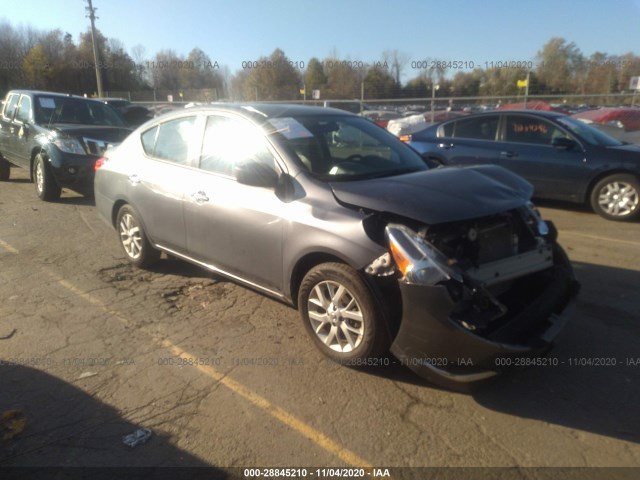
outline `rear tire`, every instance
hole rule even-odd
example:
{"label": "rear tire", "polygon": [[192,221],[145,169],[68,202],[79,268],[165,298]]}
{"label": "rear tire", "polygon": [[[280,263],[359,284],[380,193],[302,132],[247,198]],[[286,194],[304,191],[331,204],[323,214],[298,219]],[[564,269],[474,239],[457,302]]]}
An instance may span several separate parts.
{"label": "rear tire", "polygon": [[9,180],[10,176],[10,163],[6,160],[0,155],[0,181],[5,181]]}
{"label": "rear tire", "polygon": [[40,199],[44,201],[53,201],[59,199],[61,192],[61,188],[56,183],[51,171],[51,168],[46,158],[43,154],[39,154],[34,158],[33,173],[33,177],[37,194]]}
{"label": "rear tire", "polygon": [[299,311],[305,327],[316,346],[324,355],[341,364],[354,367],[364,367],[375,364],[370,361],[387,354],[390,343],[390,336],[381,309],[369,288],[357,271],[347,265],[338,263],[324,263],[313,268],[305,276],[300,287],[298,298]]}
{"label": "rear tire", "polygon": [[121,244],[128,261],[138,267],[142,268],[147,267],[158,261],[160,257],[160,252],[151,245],[139,219],[137,212],[129,205],[123,205],[120,209],[117,215],[116,226]]}

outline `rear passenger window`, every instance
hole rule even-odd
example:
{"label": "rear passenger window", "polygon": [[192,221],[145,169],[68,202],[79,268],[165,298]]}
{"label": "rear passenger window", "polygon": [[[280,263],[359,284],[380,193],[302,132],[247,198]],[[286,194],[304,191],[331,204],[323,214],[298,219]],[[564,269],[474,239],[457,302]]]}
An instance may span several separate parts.
{"label": "rear passenger window", "polygon": [[149,130],[148,130],[141,135],[141,139],[144,152],[149,155],[153,157],[157,135],[159,127],[157,126]]}
{"label": "rear passenger window", "polygon": [[190,157],[189,153],[190,147],[193,143],[194,135],[195,116],[191,116],[165,122],[158,127],[147,131],[142,136],[143,147],[146,153],[156,158],[170,161],[178,164],[185,165],[189,163]]}
{"label": "rear passenger window", "polygon": [[441,137],[452,137],[453,135],[454,128],[455,124],[455,122],[451,122],[447,124],[444,124],[441,128],[438,136]]}
{"label": "rear passenger window", "polygon": [[455,130],[452,135],[456,138],[462,138],[488,140],[495,140],[498,124],[499,117],[496,115],[490,115],[473,118],[463,119],[455,121]]}

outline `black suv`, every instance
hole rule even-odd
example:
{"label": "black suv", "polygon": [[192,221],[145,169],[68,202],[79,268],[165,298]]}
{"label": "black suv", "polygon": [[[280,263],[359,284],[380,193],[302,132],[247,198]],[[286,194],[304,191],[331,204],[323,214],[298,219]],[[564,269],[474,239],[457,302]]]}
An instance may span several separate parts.
{"label": "black suv", "polygon": [[0,115],[0,180],[7,180],[10,175],[10,163],[30,170],[39,198],[49,201],[57,199],[64,187],[88,194],[92,194],[95,162],[108,146],[119,144],[131,131],[113,108],[105,103],[81,97],[49,92],[15,90],[8,93]]}

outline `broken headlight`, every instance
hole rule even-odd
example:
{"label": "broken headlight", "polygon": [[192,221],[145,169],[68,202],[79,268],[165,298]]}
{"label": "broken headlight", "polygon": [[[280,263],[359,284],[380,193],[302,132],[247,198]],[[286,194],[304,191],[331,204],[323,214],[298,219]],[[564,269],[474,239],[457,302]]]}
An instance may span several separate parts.
{"label": "broken headlight", "polygon": [[391,254],[405,281],[418,284],[433,285],[446,280],[452,279],[462,282],[463,278],[461,270],[451,263],[447,257],[413,230],[405,226],[397,224],[389,224],[385,229],[385,233]]}

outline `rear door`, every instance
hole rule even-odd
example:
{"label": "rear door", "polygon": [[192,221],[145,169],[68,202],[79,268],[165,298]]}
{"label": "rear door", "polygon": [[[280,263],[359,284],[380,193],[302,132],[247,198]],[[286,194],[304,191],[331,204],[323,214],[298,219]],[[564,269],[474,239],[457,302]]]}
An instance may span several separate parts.
{"label": "rear door", "polygon": [[440,127],[438,131],[438,140],[437,147],[439,156],[445,159],[445,164],[464,165],[495,163],[499,160],[496,149],[496,138],[498,129],[499,117],[498,113],[489,115],[483,115],[460,119]]}
{"label": "rear door", "polygon": [[189,191],[196,152],[198,121],[197,115],[186,115],[157,125],[141,134],[141,139],[146,158],[135,162],[128,175],[128,180],[131,185],[130,200],[141,216],[146,231],[154,243],[164,248],[184,254],[186,250],[186,243],[183,204],[185,191]]}
{"label": "rear door", "polygon": [[14,132],[15,128],[13,124],[14,116],[20,95],[18,94],[11,94],[6,100],[0,116],[0,153],[8,160],[15,163],[16,161],[14,151]]}

